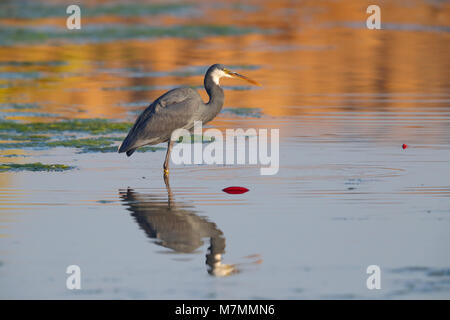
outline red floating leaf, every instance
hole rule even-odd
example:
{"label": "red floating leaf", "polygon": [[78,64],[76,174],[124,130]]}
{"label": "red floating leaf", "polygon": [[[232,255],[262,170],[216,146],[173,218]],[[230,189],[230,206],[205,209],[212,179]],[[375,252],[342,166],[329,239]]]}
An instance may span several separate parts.
{"label": "red floating leaf", "polygon": [[223,191],[229,194],[240,194],[245,193],[249,191],[250,190],[244,187],[234,186],[230,186],[232,187],[228,187],[222,190]]}
{"label": "red floating leaf", "polygon": [[408,148],[408,145],[407,144],[403,144],[402,147],[404,149]]}

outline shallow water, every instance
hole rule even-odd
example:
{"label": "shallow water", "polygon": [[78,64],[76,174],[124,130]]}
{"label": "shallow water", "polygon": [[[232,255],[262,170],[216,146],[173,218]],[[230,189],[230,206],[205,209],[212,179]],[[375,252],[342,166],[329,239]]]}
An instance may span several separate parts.
{"label": "shallow water", "polygon": [[[65,1],[54,1],[19,10],[20,2],[0,3],[0,161],[4,164],[61,164],[75,168],[57,173],[38,166],[0,169],[0,298],[124,299],[172,298],[293,298],[379,299],[450,298],[450,48],[450,7],[446,1],[392,1],[382,5],[382,30],[366,30],[365,1],[282,2],[265,0],[223,4],[201,1],[158,7],[136,4],[129,8],[105,6],[92,0],[83,21],[84,34],[65,30]],[[263,87],[252,87],[235,80],[223,80],[226,98],[223,112],[207,126],[219,128],[280,128],[280,170],[275,176],[261,176],[258,165],[172,165],[169,188],[165,184],[161,169],[166,145],[127,157],[113,152],[138,112],[166,90],[179,85],[194,86],[206,100],[201,84],[207,66],[220,62],[261,82]],[[73,264],[81,266],[82,290],[66,290],[66,267]],[[375,264],[382,270],[381,290],[366,289],[366,267]],[[221,189],[239,185],[251,190],[243,194],[227,194]],[[54,126],[51,122],[84,119],[80,122]],[[221,266],[210,262],[220,253]],[[23,127],[11,123],[43,123]]]}

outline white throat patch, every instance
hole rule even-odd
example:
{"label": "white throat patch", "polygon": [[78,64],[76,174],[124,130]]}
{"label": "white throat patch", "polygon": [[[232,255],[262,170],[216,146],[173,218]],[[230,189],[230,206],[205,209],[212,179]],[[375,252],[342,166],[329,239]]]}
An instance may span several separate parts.
{"label": "white throat patch", "polygon": [[223,71],[219,69],[217,69],[213,71],[211,75],[213,81],[216,85],[220,85],[219,82],[220,78],[225,77],[232,77]]}

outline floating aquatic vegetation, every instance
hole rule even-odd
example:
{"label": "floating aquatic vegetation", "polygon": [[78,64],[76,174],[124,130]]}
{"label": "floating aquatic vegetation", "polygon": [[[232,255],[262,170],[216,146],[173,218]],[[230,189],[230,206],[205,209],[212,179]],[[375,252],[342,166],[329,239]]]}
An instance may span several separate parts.
{"label": "floating aquatic vegetation", "polygon": [[51,141],[47,143],[48,146],[53,147],[71,147],[75,148],[96,147],[100,147],[109,146],[115,142],[111,140],[113,139],[101,137],[99,138],[91,138],[75,139],[55,141]]}
{"label": "floating aquatic vegetation", "polygon": [[[0,149],[44,149],[62,147],[78,149],[78,153],[88,153],[95,152],[106,153],[117,152],[117,142],[123,141],[123,137],[113,136],[100,136],[77,138],[65,135],[61,137],[53,133],[72,132],[88,133],[94,135],[128,131],[132,124],[130,123],[120,123],[97,119],[92,119],[88,120],[71,120],[49,123],[31,123],[25,124],[9,121],[0,122]],[[196,142],[209,143],[214,141],[214,137],[195,135],[191,135],[191,142]],[[137,149],[138,152],[154,152],[167,149],[165,147],[153,146],[145,146]],[[183,142],[183,137],[180,137],[179,142]],[[50,135],[38,134],[40,133],[45,133]]]}
{"label": "floating aquatic vegetation", "polygon": [[[56,141],[47,142],[47,146],[52,147],[70,147],[80,149],[80,153],[85,153],[96,152],[105,153],[118,152],[118,146],[113,144],[118,141],[122,141],[123,139],[119,137],[101,137],[97,138],[92,138],[76,139]],[[158,147],[146,146],[138,149],[137,151],[141,152],[145,152],[149,151],[154,152],[160,150],[165,150],[165,147]]]}
{"label": "floating aquatic vegetation", "polygon": [[18,134],[14,134],[0,133],[0,140],[6,141],[8,142],[0,142],[0,149],[12,149],[35,148],[45,148],[46,146],[45,142],[51,138],[45,135],[28,134],[26,133]]}
{"label": "floating aquatic vegetation", "polygon": [[110,153],[117,152],[117,146],[90,146],[88,147],[84,147],[78,152],[81,153]]}
{"label": "floating aquatic vegetation", "polygon": [[70,170],[74,168],[73,166],[70,166],[62,164],[43,164],[39,162],[34,162],[36,163],[17,164],[19,163],[8,163],[0,164],[0,172],[9,171],[46,171],[48,172],[55,171],[57,172]]}
{"label": "floating aquatic vegetation", "polygon": [[0,61],[0,67],[6,66],[19,67],[27,67],[31,66],[46,67],[63,66],[68,64],[64,61],[18,61],[12,60],[10,61]]}
{"label": "floating aquatic vegetation", "polygon": [[39,118],[43,118],[56,117],[60,116],[57,114],[45,113],[41,113],[21,112],[9,112],[1,114],[1,117],[6,120],[28,119]]}
{"label": "floating aquatic vegetation", "polygon": [[32,132],[34,133],[60,132],[68,131],[77,132],[84,132],[92,134],[100,134],[116,132],[127,132],[132,125],[132,123],[124,122],[116,122],[100,119],[77,119],[73,120],[69,120],[46,123],[21,123],[10,121],[0,121],[0,131]]}
{"label": "floating aquatic vegetation", "polygon": [[[66,147],[81,149],[106,147],[112,145],[118,139],[114,137],[84,138],[80,139],[73,139],[59,140],[47,141],[51,138],[47,136],[34,135],[1,135],[0,138],[3,136],[7,138],[3,140],[13,140],[14,142],[9,143],[0,143],[0,149],[8,149],[15,148],[13,149],[32,148],[43,148]],[[26,142],[16,142],[17,141],[24,141]],[[31,141],[25,141],[30,139]]]}
{"label": "floating aquatic vegetation", "polygon": [[247,12],[253,12],[259,10],[260,7],[259,6],[254,4],[234,3],[230,3],[229,5],[231,9]]}
{"label": "floating aquatic vegetation", "polygon": [[95,151],[106,152],[110,152],[110,149],[101,149],[110,147],[117,141],[122,140],[122,138],[114,137],[102,137],[75,139],[71,138],[69,139],[65,136],[61,139],[54,140],[55,136],[47,135],[56,133],[71,132],[88,133],[94,135],[105,134],[119,132],[127,132],[132,123],[121,123],[98,119],[89,119],[87,120],[69,120],[50,123],[21,123],[10,121],[0,121],[0,140],[4,140],[0,145],[0,149],[22,149],[26,148],[41,149],[60,147],[70,147],[80,149],[80,152],[91,152]]}
{"label": "floating aquatic vegetation", "polygon": [[31,109],[37,109],[41,108],[41,106],[37,104],[31,103],[0,103],[0,109],[14,109],[18,110]]}
{"label": "floating aquatic vegetation", "polygon": [[262,33],[254,28],[223,25],[186,25],[164,26],[155,26],[120,24],[110,24],[108,25],[92,25],[86,26],[76,32],[69,32],[65,29],[52,27],[14,27],[0,28],[0,44],[8,45],[18,43],[40,43],[53,40],[61,41],[84,42],[105,42],[124,39],[139,39],[169,37],[185,38],[196,39],[208,36],[216,36],[239,35],[257,32]]}
{"label": "floating aquatic vegetation", "polygon": [[239,116],[249,117],[260,118],[262,115],[261,109],[257,108],[227,108],[222,110],[223,113],[230,113]]}
{"label": "floating aquatic vegetation", "polygon": [[0,133],[0,140],[5,140],[24,141],[45,141],[50,139],[50,137],[45,135],[26,134],[16,135],[15,135]]}
{"label": "floating aquatic vegetation", "polygon": [[0,141],[0,149],[22,149],[29,148],[40,149],[47,148],[46,144],[41,142],[42,141],[36,141],[32,142],[13,142],[1,143]]}
{"label": "floating aquatic vegetation", "polygon": [[[115,143],[124,139],[121,137],[106,137],[86,138],[74,139],[54,140],[48,141],[52,138],[48,136],[38,135],[14,135],[0,134],[0,140],[11,140],[12,142],[0,143],[0,149],[23,149],[28,148],[39,149],[43,149],[59,147],[74,148],[79,150],[78,153],[89,153],[94,152],[106,153],[117,152],[118,147]],[[138,149],[137,152],[153,152],[167,149],[164,147],[146,146]]]}
{"label": "floating aquatic vegetation", "polygon": [[[150,4],[140,3],[114,4],[104,4],[98,5],[82,6],[82,14],[86,17],[110,15],[127,17],[132,16],[140,16],[164,14],[181,14],[188,11],[193,5],[186,3],[156,3]],[[53,17],[65,17],[67,6],[54,4],[48,4],[37,1],[25,1],[15,0],[13,1],[1,0],[7,2],[2,4],[2,9],[0,12],[0,18],[18,18],[27,19]]]}
{"label": "floating aquatic vegetation", "polygon": [[166,13],[175,14],[180,14],[188,11],[185,9],[190,9],[192,6],[192,4],[184,3],[157,3],[149,4],[131,3],[125,4],[112,4],[92,7],[87,9],[86,16],[114,15],[119,16],[144,16],[149,15],[168,14]]}

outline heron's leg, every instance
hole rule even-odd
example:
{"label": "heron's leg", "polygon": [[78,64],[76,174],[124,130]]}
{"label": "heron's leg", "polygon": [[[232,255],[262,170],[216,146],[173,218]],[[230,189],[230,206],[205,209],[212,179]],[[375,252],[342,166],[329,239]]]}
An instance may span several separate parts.
{"label": "heron's leg", "polygon": [[173,145],[173,141],[170,139],[169,138],[168,144],[167,151],[165,159],[164,166],[163,164],[164,175],[168,175],[169,173],[169,164],[170,156]]}
{"label": "heron's leg", "polygon": [[163,176],[166,187],[166,188],[168,195],[168,208],[172,208],[173,200],[173,195],[171,189],[169,180],[169,176],[165,174]]}

